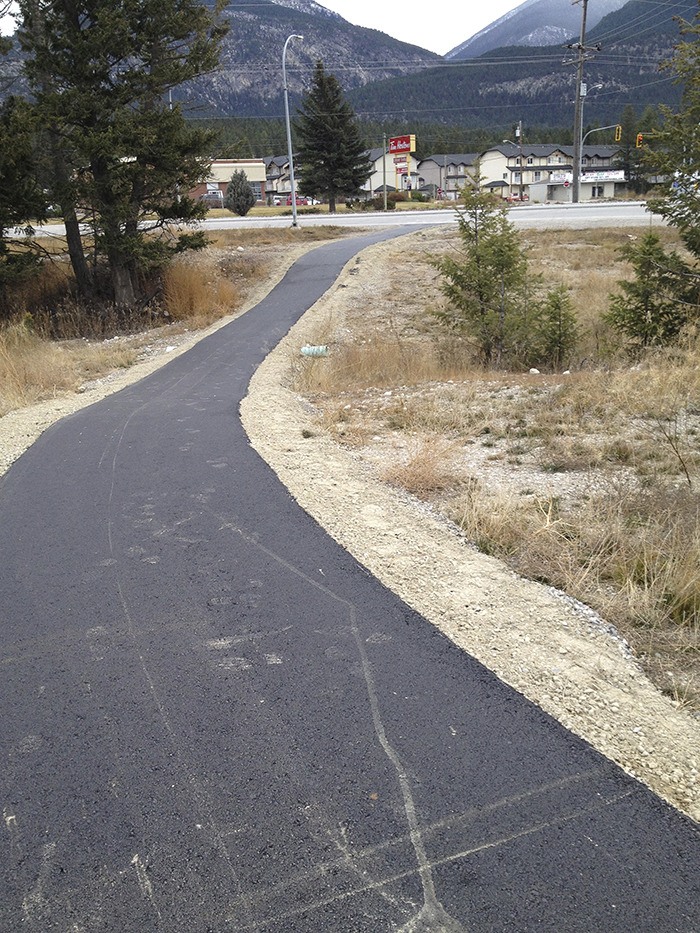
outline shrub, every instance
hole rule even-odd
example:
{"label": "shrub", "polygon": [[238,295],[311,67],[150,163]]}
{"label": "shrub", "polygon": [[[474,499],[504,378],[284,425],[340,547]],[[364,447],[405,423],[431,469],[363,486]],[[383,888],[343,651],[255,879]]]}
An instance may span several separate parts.
{"label": "shrub", "polygon": [[633,267],[634,279],[618,282],[621,292],[610,297],[610,311],[603,317],[610,325],[629,339],[633,349],[667,345],[675,341],[689,320],[689,313],[697,302],[688,284],[688,270],[678,253],[665,251],[656,232],[648,231],[639,242],[625,244],[619,252]]}
{"label": "shrub", "polygon": [[240,216],[245,216],[255,204],[256,200],[252,189],[248,181],[244,171],[240,170],[233,173],[227,188],[224,203],[225,207]]}
{"label": "shrub", "polygon": [[535,323],[535,339],[539,360],[544,365],[549,366],[556,370],[561,370],[569,360],[576,346],[578,339],[578,329],[571,299],[565,286],[558,286],[548,292],[539,308]]}
{"label": "shrub", "polygon": [[448,256],[436,261],[435,265],[445,280],[442,289],[449,302],[448,307],[436,313],[436,318],[454,330],[467,333],[475,342],[482,361],[486,366],[503,363],[507,354],[517,348],[518,355],[522,354],[533,306],[531,291],[527,277],[527,260],[514,227],[507,219],[504,208],[496,204],[490,195],[468,189],[463,194],[462,208],[458,213],[459,236],[462,242],[461,253],[455,258]]}

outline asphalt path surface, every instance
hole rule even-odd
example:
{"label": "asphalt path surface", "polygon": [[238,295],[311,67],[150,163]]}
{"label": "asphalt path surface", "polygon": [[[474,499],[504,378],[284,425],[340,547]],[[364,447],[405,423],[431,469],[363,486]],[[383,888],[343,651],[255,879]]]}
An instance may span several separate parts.
{"label": "asphalt path surface", "polygon": [[491,674],[388,591],[302,511],[248,443],[237,412],[253,370],[298,317],[329,287],[355,250],[392,234],[386,232],[324,246],[301,259],[265,301],[150,377],[57,424],[18,460],[0,484],[1,758],[0,931],[158,933],[457,931],[696,931],[700,928],[699,829]]}

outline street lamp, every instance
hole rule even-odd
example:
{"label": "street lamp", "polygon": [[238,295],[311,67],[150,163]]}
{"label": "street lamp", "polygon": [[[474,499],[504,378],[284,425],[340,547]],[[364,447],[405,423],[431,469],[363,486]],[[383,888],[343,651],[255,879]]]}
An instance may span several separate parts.
{"label": "street lamp", "polygon": [[290,180],[292,211],[292,226],[297,227],[296,193],[293,160],[293,155],[288,94],[288,88],[286,70],[286,55],[288,46],[291,40],[296,39],[303,40],[304,36],[292,34],[286,39],[283,50],[282,59],[283,90],[284,92],[285,114]]}

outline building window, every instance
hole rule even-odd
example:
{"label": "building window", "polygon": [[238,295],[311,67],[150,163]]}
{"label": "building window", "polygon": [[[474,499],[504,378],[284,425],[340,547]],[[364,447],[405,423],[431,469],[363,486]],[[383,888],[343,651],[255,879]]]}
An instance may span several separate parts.
{"label": "building window", "polygon": [[534,174],[534,181],[538,183],[541,179],[541,172],[539,171],[535,171]]}
{"label": "building window", "polygon": [[262,182],[249,182],[251,188],[256,199],[259,201],[263,200],[262,187]]}
{"label": "building window", "polygon": [[527,160],[527,164],[530,165],[534,164],[534,160],[533,157],[528,157]]}

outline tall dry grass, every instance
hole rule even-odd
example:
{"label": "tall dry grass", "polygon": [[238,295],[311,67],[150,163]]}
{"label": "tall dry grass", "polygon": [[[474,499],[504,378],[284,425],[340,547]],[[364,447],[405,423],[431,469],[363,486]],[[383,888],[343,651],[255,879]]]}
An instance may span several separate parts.
{"label": "tall dry grass", "polygon": [[76,391],[86,380],[133,364],[137,356],[137,349],[110,341],[97,346],[82,341],[54,342],[38,335],[25,323],[20,321],[0,329],[0,417],[11,411],[66,392]]}
{"label": "tall dry grass", "polygon": [[[236,310],[242,302],[243,288],[235,282],[221,274],[219,264],[213,259],[205,261],[173,263],[166,271],[163,284],[162,310],[167,319],[175,323],[187,322],[191,327],[204,327],[224,315]],[[257,265],[253,263],[246,263],[242,277],[245,281],[254,278],[258,271]]]}
{"label": "tall dry grass", "polygon": [[300,391],[312,393],[319,392],[339,393],[351,389],[386,386],[413,385],[438,380],[462,378],[465,372],[474,370],[472,364],[465,360],[463,366],[456,362],[447,369],[437,348],[423,341],[406,339],[391,331],[391,324],[387,335],[371,334],[364,338],[333,345],[332,327],[325,323],[317,329],[314,339],[315,343],[332,345],[332,352],[329,357],[308,360],[298,364],[295,382]]}

